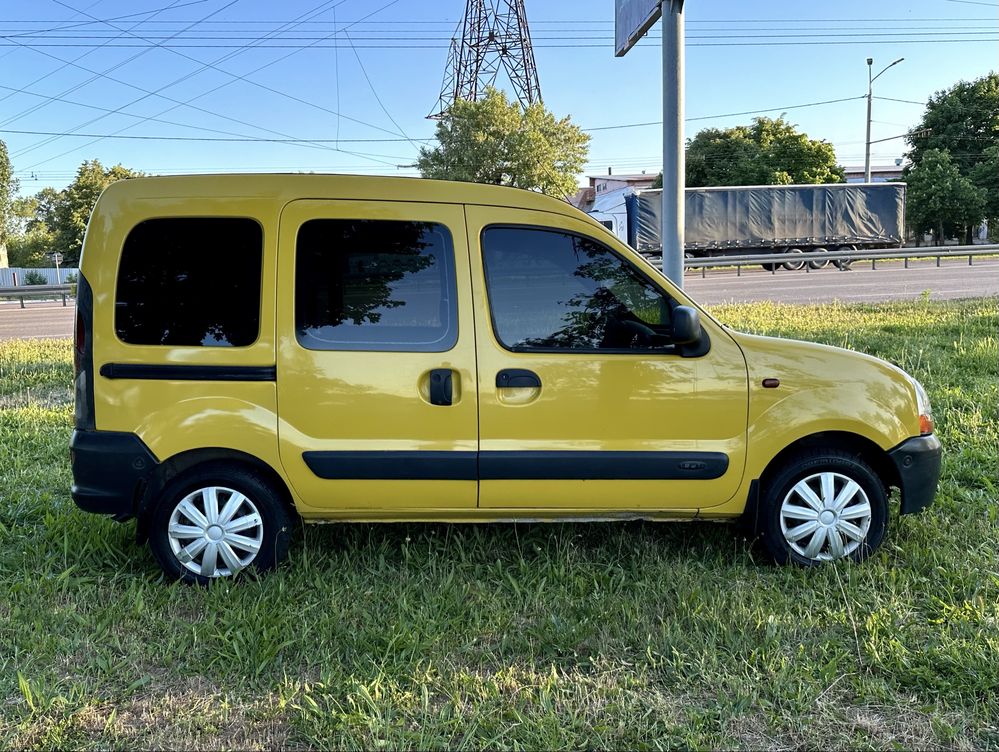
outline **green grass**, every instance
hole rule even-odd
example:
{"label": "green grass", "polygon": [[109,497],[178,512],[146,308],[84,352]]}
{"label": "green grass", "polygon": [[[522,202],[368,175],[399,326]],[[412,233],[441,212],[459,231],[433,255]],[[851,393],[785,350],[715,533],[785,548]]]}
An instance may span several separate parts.
{"label": "green grass", "polygon": [[995,301],[854,306],[739,305],[714,309],[735,328],[829,342],[886,357],[912,372],[930,390],[946,455],[936,506],[921,515],[894,519],[882,552],[863,565],[840,564],[807,571],[766,567],[730,526],[713,524],[328,525],[298,532],[289,562],[271,576],[199,589],[164,582],[148,551],[133,544],[133,528],[77,511],[69,497],[70,347],[66,341],[0,342],[0,748],[530,748],[999,748],[999,507],[997,503],[997,319]]}

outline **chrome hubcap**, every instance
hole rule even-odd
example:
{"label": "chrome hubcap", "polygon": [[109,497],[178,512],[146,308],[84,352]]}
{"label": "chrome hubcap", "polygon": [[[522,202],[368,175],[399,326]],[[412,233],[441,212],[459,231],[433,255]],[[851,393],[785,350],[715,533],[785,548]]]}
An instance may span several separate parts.
{"label": "chrome hubcap", "polygon": [[231,576],[251,564],[260,549],[263,539],[263,523],[258,510],[251,500],[233,489],[212,486],[193,491],[182,499],[174,509],[169,519],[168,538],[171,549],[178,561],[189,571],[210,578]]}
{"label": "chrome hubcap", "polygon": [[866,539],[872,520],[872,511],[868,497],[860,485],[847,476],[833,472],[821,472],[804,478],[797,482],[785,496],[780,509],[780,523],[785,539],[792,550],[805,558],[816,561],[828,561],[852,555]]}

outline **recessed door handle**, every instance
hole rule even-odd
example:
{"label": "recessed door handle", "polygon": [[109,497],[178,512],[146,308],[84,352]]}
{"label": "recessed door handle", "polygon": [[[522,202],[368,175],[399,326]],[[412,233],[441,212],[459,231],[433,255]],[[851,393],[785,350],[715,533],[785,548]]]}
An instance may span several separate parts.
{"label": "recessed door handle", "polygon": [[497,373],[496,380],[496,387],[505,388],[540,388],[542,384],[538,375],[532,371],[524,369],[504,369]]}
{"label": "recessed door handle", "polygon": [[434,369],[430,371],[429,380],[430,403],[434,405],[445,406],[451,406],[453,398],[452,369]]}

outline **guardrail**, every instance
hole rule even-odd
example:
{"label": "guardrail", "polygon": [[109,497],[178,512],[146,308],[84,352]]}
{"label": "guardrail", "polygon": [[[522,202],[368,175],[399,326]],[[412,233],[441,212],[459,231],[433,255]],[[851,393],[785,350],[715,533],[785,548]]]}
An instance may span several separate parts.
{"label": "guardrail", "polygon": [[67,298],[73,291],[74,285],[68,284],[61,285],[23,285],[8,287],[0,287],[0,298],[11,297],[19,298],[20,306],[23,310],[25,307],[24,301],[25,297],[61,296],[64,308],[67,306]]}
{"label": "guardrail", "polygon": [[975,245],[971,246],[952,246],[905,248],[888,251],[862,251],[811,253],[779,253],[685,259],[685,269],[702,269],[702,277],[706,276],[706,269],[714,267],[737,267],[737,276],[741,276],[741,268],[745,266],[768,265],[772,274],[785,263],[802,264],[806,272],[811,271],[809,262],[870,261],[874,270],[878,260],[903,259],[907,269],[909,260],[920,258],[935,258],[937,267],[941,265],[941,258],[968,258],[968,264],[972,266],[974,257],[999,254],[999,245]]}

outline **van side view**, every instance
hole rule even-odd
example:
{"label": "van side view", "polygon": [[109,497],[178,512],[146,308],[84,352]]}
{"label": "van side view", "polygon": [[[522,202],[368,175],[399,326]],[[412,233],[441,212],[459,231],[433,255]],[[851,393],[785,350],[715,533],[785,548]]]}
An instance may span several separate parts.
{"label": "van side view", "polygon": [[400,178],[304,175],[223,175],[134,179],[113,184],[100,196],[87,229],[79,276],[75,341],[75,428],[71,441],[74,501],[84,510],[133,520],[167,576],[197,583],[276,566],[287,554],[294,521],[433,521],[742,519],[774,562],[811,565],[846,557],[859,561],[878,548],[888,527],[890,487],[900,488],[900,513],[915,513],[933,502],[942,458],[926,393],[917,381],[887,362],[854,351],[732,332],[703,311],[632,249],[570,205],[539,194],[494,186]]}

